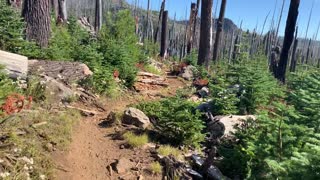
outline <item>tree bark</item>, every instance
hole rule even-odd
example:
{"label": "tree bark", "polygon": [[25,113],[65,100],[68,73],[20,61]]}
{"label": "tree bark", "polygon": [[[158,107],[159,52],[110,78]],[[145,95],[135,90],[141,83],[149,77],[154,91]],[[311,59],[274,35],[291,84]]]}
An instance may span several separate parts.
{"label": "tree bark", "polygon": [[102,0],[96,0],[95,15],[95,31],[97,32],[101,29],[102,25]]}
{"label": "tree bark", "polygon": [[161,58],[165,58],[167,46],[167,23],[168,15],[168,11],[164,11],[163,14],[162,21],[161,38],[161,43],[160,56]]}
{"label": "tree bark", "polygon": [[59,4],[59,18],[60,18],[62,22],[66,22],[67,20],[67,11],[66,0],[58,0]]}
{"label": "tree bark", "polygon": [[290,72],[295,72],[297,60],[297,53],[296,53],[298,45],[298,37],[297,39],[298,31],[298,26],[296,29],[295,40],[294,42],[292,54],[290,66]]}
{"label": "tree bark", "polygon": [[55,20],[58,20],[59,12],[59,5],[58,0],[51,0],[51,10],[54,14]]}
{"label": "tree bark", "polygon": [[219,17],[217,27],[217,29],[215,41],[213,55],[213,61],[215,61],[215,63],[218,59],[220,42],[221,34],[223,30],[223,26],[225,13],[226,8],[227,0],[222,0],[221,5]]}
{"label": "tree bark", "polygon": [[25,0],[24,5],[23,12],[22,14],[25,20],[26,24],[26,36],[27,40],[31,41],[35,41],[41,48],[44,48],[48,46],[48,44],[50,36],[50,4],[49,0]]}
{"label": "tree bark", "polygon": [[285,83],[285,77],[288,61],[288,57],[290,48],[293,41],[295,29],[299,12],[299,10],[300,0],[291,0],[287,20],[283,45],[280,57],[280,61],[277,69],[276,78],[283,83]]}
{"label": "tree bark", "polygon": [[191,6],[190,16],[188,29],[187,34],[187,54],[190,54],[192,49],[194,34],[194,30],[193,28],[195,27],[194,22],[195,24],[196,14],[196,4],[194,3],[192,3]]}
{"label": "tree bark", "polygon": [[199,52],[198,57],[198,65],[205,65],[207,69],[208,67],[209,69],[210,55],[210,42],[211,36],[210,38],[211,31],[210,33],[212,21],[212,10],[213,0],[202,0],[201,7],[201,17],[200,36]]}
{"label": "tree bark", "polygon": [[309,64],[308,63],[310,57],[310,53],[311,49],[310,50],[311,47],[312,39],[310,38],[307,50],[307,52],[305,64]]}
{"label": "tree bark", "polygon": [[160,25],[161,19],[163,16],[163,12],[165,8],[165,1],[167,0],[162,0],[161,9],[160,10],[158,22],[158,25],[155,31],[154,39],[154,43],[156,43],[158,39],[158,34]]}

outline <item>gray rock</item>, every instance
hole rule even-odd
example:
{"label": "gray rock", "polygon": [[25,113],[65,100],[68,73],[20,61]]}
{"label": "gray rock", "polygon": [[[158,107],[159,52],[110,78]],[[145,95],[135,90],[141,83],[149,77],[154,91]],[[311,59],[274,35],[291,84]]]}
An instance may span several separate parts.
{"label": "gray rock", "polygon": [[256,119],[255,116],[251,115],[243,116],[232,115],[230,116],[218,116],[214,117],[212,122],[208,123],[208,129],[212,137],[215,138],[225,136],[233,136],[233,135],[236,131],[236,127],[241,126],[246,120],[251,119],[255,120]]}
{"label": "gray rock", "polygon": [[208,178],[212,180],[224,180],[228,179],[228,178],[224,176],[220,170],[216,167],[212,165],[208,170],[207,172],[208,174]]}
{"label": "gray rock", "polygon": [[201,112],[211,112],[213,108],[212,103],[213,102],[210,101],[202,103],[196,107],[196,110],[199,110]]}
{"label": "gray rock", "polygon": [[185,79],[186,80],[190,81],[194,79],[194,72],[196,71],[196,67],[195,67],[191,65],[188,66],[184,68],[182,74],[181,72],[181,77]]}
{"label": "gray rock", "polygon": [[208,96],[210,92],[209,88],[207,87],[202,87],[201,89],[196,92],[200,95],[201,98],[204,98]]}
{"label": "gray rock", "polygon": [[126,124],[134,125],[141,128],[145,129],[146,128],[150,125],[150,121],[148,117],[141,111],[140,110],[135,108],[130,107],[125,110],[122,122]]}
{"label": "gray rock", "polygon": [[131,169],[134,165],[129,159],[125,158],[121,158],[118,160],[117,161],[115,165],[115,171],[119,174],[125,173]]}
{"label": "gray rock", "polygon": [[44,83],[46,88],[46,91],[51,95],[55,97],[57,101],[59,101],[67,99],[75,95],[75,93],[71,88],[67,87],[64,83],[60,82],[57,80],[53,78],[48,76],[44,76],[44,81],[41,83]]}

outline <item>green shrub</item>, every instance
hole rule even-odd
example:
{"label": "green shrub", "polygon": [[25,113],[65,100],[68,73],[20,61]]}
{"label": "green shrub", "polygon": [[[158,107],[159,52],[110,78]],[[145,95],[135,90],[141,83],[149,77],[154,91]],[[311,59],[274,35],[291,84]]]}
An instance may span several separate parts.
{"label": "green shrub", "polygon": [[148,136],[146,134],[140,135],[135,135],[135,134],[131,132],[128,132],[123,135],[124,138],[131,147],[140,147],[148,143]]}
{"label": "green shrub", "polygon": [[221,146],[219,153],[224,157],[220,167],[224,173],[230,177],[236,175],[240,175],[242,179],[320,179],[320,155],[319,111],[320,103],[319,99],[320,83],[319,73],[313,72],[301,75],[297,75],[289,81],[288,102],[283,99],[275,99],[280,102],[271,103],[269,106],[265,106],[264,110],[258,111],[259,115],[257,120],[249,122],[246,128],[241,129],[235,134],[238,140],[237,144]]}
{"label": "green shrub", "polygon": [[155,119],[156,123],[155,128],[158,132],[161,135],[173,143],[183,144],[190,145],[198,147],[203,140],[205,136],[202,132],[204,128],[204,123],[201,119],[201,113],[195,110],[195,104],[179,97],[172,97],[174,98],[169,98],[156,102],[138,104],[137,108],[145,112],[148,117]]}
{"label": "green shrub", "polygon": [[119,11],[113,19],[109,14],[107,26],[103,27],[99,35],[98,40],[99,46],[99,50],[103,55],[104,58],[102,62],[102,67],[113,67],[112,71],[118,70],[120,74],[120,79],[124,80],[124,84],[128,87],[134,86],[133,85],[136,77],[137,69],[135,66],[139,61],[139,57],[141,57],[141,50],[136,43],[138,42],[137,36],[135,34],[135,25],[134,20],[129,11],[125,10],[123,11]]}
{"label": "green shrub", "polygon": [[5,0],[0,0],[0,49],[12,52],[18,52],[20,48],[24,45],[23,36],[23,32],[24,24],[21,17],[19,13],[6,4],[8,2]]}
{"label": "green shrub", "polygon": [[198,54],[197,50],[193,49],[190,54],[187,55],[185,59],[185,61],[188,65],[197,66]]}

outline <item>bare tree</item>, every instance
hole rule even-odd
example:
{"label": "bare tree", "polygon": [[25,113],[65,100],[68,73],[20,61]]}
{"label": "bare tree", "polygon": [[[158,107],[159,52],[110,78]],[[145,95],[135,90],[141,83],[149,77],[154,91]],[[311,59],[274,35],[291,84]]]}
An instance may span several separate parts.
{"label": "bare tree", "polygon": [[102,23],[102,0],[96,0],[95,16],[95,31],[97,32],[101,29]]}
{"label": "bare tree", "polygon": [[160,11],[159,16],[157,28],[156,28],[154,36],[154,43],[156,43],[158,39],[159,28],[160,26],[161,18],[163,17],[163,13],[165,8],[165,4],[166,0],[162,0]]}
{"label": "bare tree", "polygon": [[297,20],[299,13],[300,0],[291,0],[286,25],[285,34],[284,38],[283,45],[280,56],[280,60],[278,65],[277,72],[275,75],[276,78],[283,83],[285,83],[285,77],[288,61],[289,51],[292,44],[294,38],[294,34],[297,21]]}
{"label": "bare tree", "polygon": [[26,36],[27,40],[31,41],[35,41],[39,46],[43,48],[48,46],[48,44],[50,36],[50,4],[49,0],[25,0],[22,14],[25,20],[26,24]]}
{"label": "bare tree", "polygon": [[298,45],[298,37],[297,39],[298,33],[298,27],[296,27],[295,38],[293,46],[291,61],[290,66],[290,72],[295,72],[297,61],[297,53],[296,53]]}
{"label": "bare tree", "polygon": [[196,5],[197,4],[193,3],[191,5],[190,17],[188,26],[187,35],[187,54],[191,54],[190,53],[192,49],[194,34],[193,34],[195,25],[194,25],[197,14],[196,16]]}
{"label": "bare tree", "polygon": [[167,25],[168,15],[168,11],[164,11],[163,14],[162,21],[161,38],[161,45],[160,54],[161,58],[165,58],[166,54],[167,46]]}
{"label": "bare tree", "polygon": [[64,22],[68,21],[67,20],[67,6],[66,1],[68,0],[58,0],[59,2],[59,18]]}
{"label": "bare tree", "polygon": [[215,61],[215,63],[218,59],[219,49],[221,34],[223,30],[224,18],[226,8],[227,0],[222,0],[221,5],[219,17],[218,22],[216,35],[214,47],[213,56],[213,61]]}
{"label": "bare tree", "polygon": [[211,36],[210,38],[211,31],[210,33],[211,28],[212,18],[212,12],[213,0],[202,0],[201,9],[201,17],[200,36],[199,50],[198,61],[198,65],[205,65],[207,69],[208,67],[209,69],[210,53],[210,42]]}

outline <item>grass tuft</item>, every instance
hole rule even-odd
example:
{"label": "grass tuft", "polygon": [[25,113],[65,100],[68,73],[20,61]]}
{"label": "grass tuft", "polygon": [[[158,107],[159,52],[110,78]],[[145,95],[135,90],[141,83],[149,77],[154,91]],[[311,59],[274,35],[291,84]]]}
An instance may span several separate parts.
{"label": "grass tuft", "polygon": [[176,148],[173,147],[169,145],[165,145],[160,147],[159,147],[158,151],[159,155],[164,156],[166,156],[173,155],[176,159],[181,160],[183,159],[182,154],[182,152]]}
{"label": "grass tuft", "polygon": [[149,170],[154,174],[161,174],[162,172],[162,167],[160,163],[158,162],[152,162],[149,168],[151,168]]}
{"label": "grass tuft", "polygon": [[135,134],[131,132],[128,132],[123,135],[124,138],[131,147],[140,147],[148,143],[149,139],[148,141],[148,136],[146,134],[140,135],[135,135]]}

